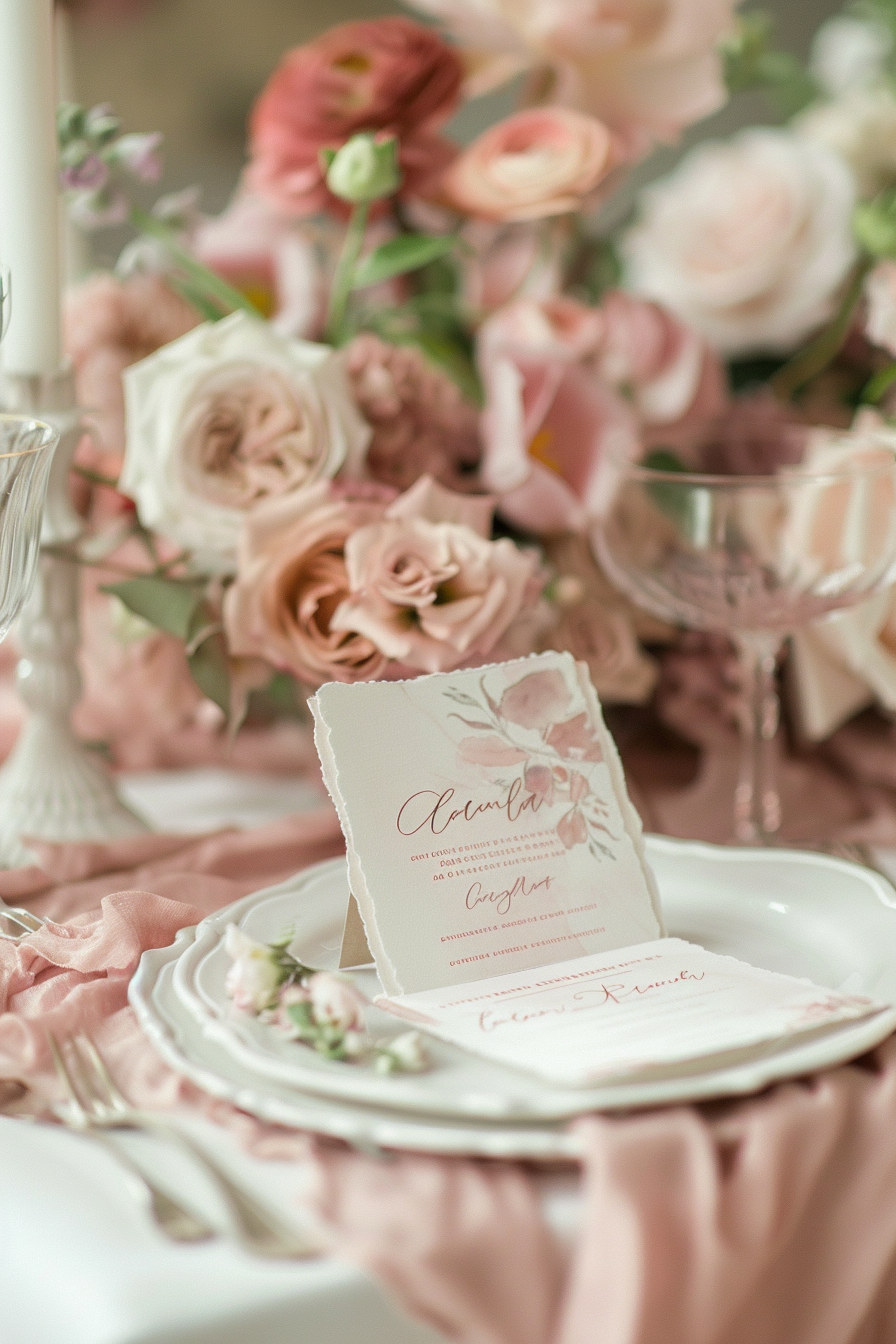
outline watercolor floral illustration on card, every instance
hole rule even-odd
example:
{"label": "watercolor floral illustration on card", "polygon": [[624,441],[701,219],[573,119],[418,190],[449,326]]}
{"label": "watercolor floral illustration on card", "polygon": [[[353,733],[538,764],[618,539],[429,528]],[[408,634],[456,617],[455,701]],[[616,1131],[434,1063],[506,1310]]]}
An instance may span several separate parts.
{"label": "watercolor floral illustration on card", "polygon": [[594,767],[603,762],[603,751],[585,707],[557,668],[530,672],[507,687],[497,699],[488,691],[485,675],[479,680],[480,696],[451,686],[443,694],[461,708],[448,715],[475,733],[458,741],[460,759],[489,771],[518,770],[522,773],[494,778],[494,782],[510,790],[517,779],[521,795],[531,798],[534,809],[563,809],[554,829],[567,851],[584,843],[595,858],[616,858],[606,841],[616,839],[608,825],[609,809],[593,782]]}

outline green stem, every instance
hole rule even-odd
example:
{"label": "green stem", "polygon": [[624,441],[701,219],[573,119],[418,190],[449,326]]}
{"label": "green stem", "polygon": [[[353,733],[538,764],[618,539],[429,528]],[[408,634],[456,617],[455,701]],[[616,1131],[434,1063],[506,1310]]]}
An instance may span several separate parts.
{"label": "green stem", "polygon": [[365,234],[369,210],[369,203],[363,202],[355,206],[350,218],[334,277],[331,293],[326,326],[326,340],[333,345],[340,345],[344,338],[344,328],[349,299]]}
{"label": "green stem", "polygon": [[841,349],[848,334],[854,311],[861,296],[865,278],[874,265],[873,259],[866,257],[855,266],[837,312],[829,324],[805,347],[783,365],[770,381],[771,388],[781,400],[789,400],[832,362]]}
{"label": "green stem", "polygon": [[131,207],[131,223],[138,232],[149,235],[160,242],[176,265],[184,274],[191,285],[230,311],[243,310],[256,317],[262,316],[251,302],[240,292],[199,262],[178,243],[171,227],[140,207]]}

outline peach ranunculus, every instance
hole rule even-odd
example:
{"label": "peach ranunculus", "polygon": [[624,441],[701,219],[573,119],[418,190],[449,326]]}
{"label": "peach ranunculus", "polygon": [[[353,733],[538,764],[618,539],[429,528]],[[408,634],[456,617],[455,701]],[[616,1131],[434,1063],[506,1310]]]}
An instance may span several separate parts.
{"label": "peach ranunculus", "polygon": [[437,131],[457,107],[463,71],[458,54],[431,29],[404,17],[390,16],[338,25],[312,41],[286,53],[253,108],[250,125],[250,163],[247,172],[247,185],[291,215],[306,216],[331,208],[344,209],[327,189],[319,151],[339,147],[358,131],[381,131],[396,135],[400,143],[400,163],[407,191],[426,197],[456,151]]}
{"label": "peach ranunculus", "polygon": [[339,357],[326,347],[279,336],[270,326],[239,311],[216,323],[207,323],[126,371],[128,442],[120,488],[135,501],[142,524],[193,552],[194,564],[209,572],[232,570],[242,520],[248,510],[266,497],[301,490],[315,481],[360,463],[371,433],[354,404]]}
{"label": "peach ranunculus", "polygon": [[496,222],[525,221],[569,213],[580,209],[584,200],[591,195],[618,161],[612,135],[602,123],[591,117],[564,108],[548,107],[518,112],[487,130],[454,161],[442,180],[442,194],[446,201],[461,212]]}
{"label": "peach ranunculus", "polygon": [[718,41],[733,29],[736,0],[626,0],[625,5],[601,0],[413,0],[415,7],[441,19],[466,48],[472,70],[470,93],[482,92],[524,69],[547,69],[555,75],[551,99],[597,116],[623,137],[630,153],[641,153],[655,140],[672,141],[683,128],[721,107],[726,98]]}
{"label": "peach ranunculus", "polygon": [[596,352],[602,328],[598,313],[566,298],[539,302],[523,298],[505,307],[482,324],[478,342],[478,359],[487,395],[482,422],[484,449],[482,475],[485,485],[500,497],[500,512],[514,525],[540,535],[581,529],[600,509],[612,482],[612,459],[637,457],[640,447],[635,412],[587,362]]}
{"label": "peach ranunculus", "polygon": [[851,172],[834,153],[781,129],[759,128],[745,131],[727,143],[708,142],[692,150],[670,176],[650,186],[643,192],[641,218],[624,240],[628,287],[665,305],[707,338],[722,354],[787,353],[832,314],[840,288],[857,256],[851,225],[856,190]]}
{"label": "peach ranunculus", "polygon": [[538,561],[507,539],[489,540],[492,502],[486,498],[455,495],[425,476],[388,508],[383,518],[354,532],[345,543],[345,555],[350,591],[332,616],[329,627],[364,637],[392,659],[408,667],[427,672],[450,670],[476,657],[488,654],[520,611]]}
{"label": "peach ranunculus", "polygon": [[303,491],[265,502],[247,514],[239,546],[237,576],[224,597],[224,623],[231,654],[263,658],[312,687],[329,680],[349,682],[376,679],[384,668],[388,657],[366,636],[332,626],[333,615],[350,594],[344,547],[353,532],[383,519],[384,499],[362,490],[356,498],[341,496],[325,481]]}

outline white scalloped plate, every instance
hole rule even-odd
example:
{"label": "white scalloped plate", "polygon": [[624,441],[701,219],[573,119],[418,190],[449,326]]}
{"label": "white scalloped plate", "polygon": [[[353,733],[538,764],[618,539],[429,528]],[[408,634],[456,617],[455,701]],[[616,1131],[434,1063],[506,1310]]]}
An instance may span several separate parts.
{"label": "white scalloped plate", "polygon": [[[843,1027],[822,1037],[713,1068],[706,1060],[649,1080],[630,1080],[597,1088],[565,1090],[434,1041],[429,1047],[434,1065],[426,1074],[382,1077],[364,1069],[325,1060],[254,1019],[235,1012],[223,989],[229,961],[223,947],[224,928],[233,921],[259,941],[270,941],[291,924],[295,930],[293,949],[308,964],[333,967],[337,960],[347,892],[344,862],[338,860],[313,867],[275,888],[255,894],[203,921],[173,967],[166,989],[215,1053],[218,1067],[249,1074],[261,1085],[330,1097],[345,1103],[466,1121],[546,1123],[589,1111],[639,1107],[749,1093],[780,1079],[813,1072],[862,1054],[896,1028],[896,1011]],[[896,893],[884,879],[867,869],[824,856],[797,851],[732,849],[647,837],[647,853],[656,874],[669,932],[758,965],[896,1004]],[[391,1017],[371,1010],[371,1027],[385,1035],[400,1030]],[[370,997],[380,991],[374,970],[355,973],[358,986]]]}

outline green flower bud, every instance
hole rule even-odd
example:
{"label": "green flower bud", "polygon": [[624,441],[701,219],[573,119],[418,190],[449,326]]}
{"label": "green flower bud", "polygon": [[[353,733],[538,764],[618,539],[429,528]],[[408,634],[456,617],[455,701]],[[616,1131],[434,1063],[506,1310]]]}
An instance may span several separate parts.
{"label": "green flower bud", "polygon": [[853,229],[858,242],[870,255],[877,258],[896,257],[896,191],[884,192],[872,202],[861,202],[856,208],[853,218]]}
{"label": "green flower bud", "polygon": [[368,202],[393,194],[401,184],[401,174],[398,164],[398,142],[396,138],[378,140],[374,134],[366,132],[353,136],[337,151],[322,151],[322,161],[326,169],[326,180],[329,190],[339,198],[353,204]]}

